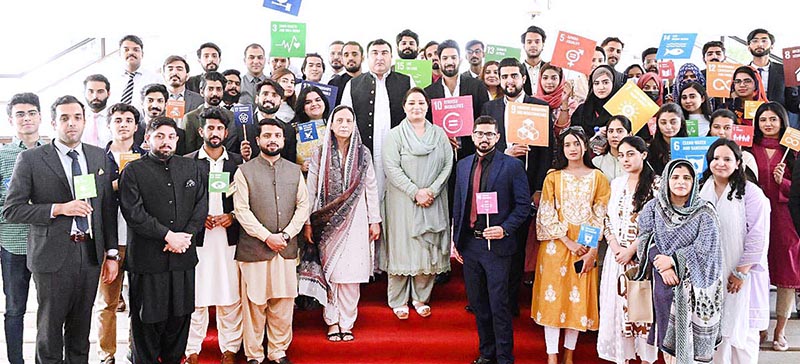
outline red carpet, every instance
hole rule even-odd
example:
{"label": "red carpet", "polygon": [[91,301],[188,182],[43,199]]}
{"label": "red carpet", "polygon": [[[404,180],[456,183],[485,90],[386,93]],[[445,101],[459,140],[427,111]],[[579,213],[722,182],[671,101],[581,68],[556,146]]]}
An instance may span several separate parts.
{"label": "red carpet", "polygon": [[[398,321],[386,303],[386,281],[362,285],[362,295],[359,307],[359,316],[354,329],[355,341],[331,343],[326,338],[327,328],[323,321],[321,309],[312,311],[295,311],[294,322],[294,337],[288,355],[295,364],[430,364],[469,363],[478,356],[478,337],[474,317],[464,310],[466,303],[465,289],[460,264],[454,262],[450,283],[435,286],[431,303],[432,315],[427,318],[420,318],[412,309],[409,320]],[[515,348],[514,353],[517,363],[546,363],[545,343],[543,329],[530,319],[531,290],[523,287],[521,298],[522,315],[514,320],[515,338]],[[596,356],[596,333],[591,332],[580,335],[574,358],[576,364],[604,362]],[[210,328],[201,353],[201,363],[219,363],[219,351],[215,330]],[[244,364],[245,358],[240,351],[239,358]]]}

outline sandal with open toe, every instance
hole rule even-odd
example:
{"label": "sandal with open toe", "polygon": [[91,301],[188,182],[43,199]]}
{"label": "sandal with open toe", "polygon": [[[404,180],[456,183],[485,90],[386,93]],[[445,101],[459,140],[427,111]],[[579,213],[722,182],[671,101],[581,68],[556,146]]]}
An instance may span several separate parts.
{"label": "sandal with open toe", "polygon": [[[338,342],[342,341],[342,334],[338,325],[331,325],[329,328],[329,332],[327,333],[327,337],[328,341],[333,342]],[[335,332],[333,329],[336,328]]]}
{"label": "sandal with open toe", "polygon": [[341,341],[345,342],[349,342],[354,340],[354,336],[352,332],[341,332]]}
{"label": "sandal with open toe", "polygon": [[407,320],[409,316],[409,311],[408,307],[404,306],[402,307],[394,308],[393,311],[396,317],[401,320]]}
{"label": "sandal with open toe", "polygon": [[789,345],[787,340],[785,336],[783,336],[778,339],[773,341],[772,347],[774,351],[779,351],[783,352],[788,350],[789,349]]}
{"label": "sandal with open toe", "polygon": [[422,302],[418,302],[414,301],[412,303],[414,307],[416,312],[422,317],[429,317],[431,314],[431,307],[428,305]]}

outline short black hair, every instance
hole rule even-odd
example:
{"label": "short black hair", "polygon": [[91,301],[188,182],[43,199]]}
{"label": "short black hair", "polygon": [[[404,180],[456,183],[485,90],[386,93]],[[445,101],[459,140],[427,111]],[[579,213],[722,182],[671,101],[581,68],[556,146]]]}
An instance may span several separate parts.
{"label": "short black hair", "polygon": [[255,90],[255,94],[258,95],[263,87],[268,85],[274,88],[277,94],[278,93],[282,100],[283,99],[285,92],[282,86],[277,81],[270,78],[267,78],[263,81],[259,82],[256,86]]}
{"label": "short black hair", "polygon": [[207,72],[202,76],[199,88],[201,90],[205,89],[208,81],[219,81],[224,89],[228,80],[220,73],[215,71],[211,71]]}
{"label": "short black hair", "polygon": [[325,70],[325,63],[323,58],[320,54],[316,53],[307,53],[304,58],[303,62],[301,66],[301,73],[302,71],[304,76],[305,76],[304,72],[305,66],[306,68],[308,58],[313,57],[319,58],[322,64],[323,73]]}
{"label": "short black hair", "polygon": [[219,107],[208,107],[203,110],[200,114],[200,123],[201,127],[205,127],[207,119],[214,119],[219,120],[227,129],[227,126],[230,121],[227,114]]}
{"label": "short black hair", "polygon": [[140,114],[136,107],[126,103],[117,103],[113,105],[108,109],[107,118],[107,124],[110,124],[111,120],[111,116],[115,113],[124,113],[129,112],[133,114],[136,123],[138,124],[140,118]]}
{"label": "short black hair", "polygon": [[65,96],[58,97],[52,105],[51,108],[51,116],[53,121],[57,120],[56,119],[56,110],[57,106],[76,103],[80,105],[82,114],[84,111],[84,105],[75,97],[71,95],[63,95]]}
{"label": "short black hair", "polygon": [[241,72],[235,69],[229,69],[224,71],[223,70],[222,75],[225,76],[234,75],[241,80]]}
{"label": "short black hair", "polygon": [[202,44],[201,44],[197,50],[197,57],[200,58],[202,49],[207,48],[212,48],[217,52],[219,57],[221,57],[221,51],[220,49],[215,43],[211,42],[207,42]]}
{"label": "short black hair", "polygon": [[604,59],[608,58],[607,57],[607,56],[604,49],[600,46],[596,46],[595,49],[595,51],[601,52],[603,55]]}
{"label": "short black hair", "polygon": [[738,118],[736,114],[732,111],[728,109],[718,109],[711,114],[711,115],[709,120],[712,124],[714,119],[718,117],[722,117],[731,119],[734,123],[734,124],[738,124]]}
{"label": "short black hair", "polygon": [[90,82],[102,82],[105,84],[105,88],[107,92],[110,91],[110,83],[109,81],[104,75],[100,74],[94,74],[87,76],[83,83],[84,87],[85,88],[89,81]]}
{"label": "short black hair", "polygon": [[757,34],[767,34],[769,38],[771,43],[775,42],[775,36],[765,29],[761,28],[757,28],[750,32],[747,37],[747,41],[748,43],[753,39],[754,39]]}
{"label": "short black hair", "polygon": [[468,50],[475,45],[480,45],[481,50],[485,49],[485,45],[482,41],[478,40],[471,40],[466,43],[465,50]]}
{"label": "short black hair", "polygon": [[617,37],[608,37],[604,39],[601,44],[602,47],[606,46],[608,43],[612,42],[616,42],[620,43],[622,48],[624,48],[624,43]]}
{"label": "short black hair", "polygon": [[162,126],[167,126],[172,127],[177,134],[178,127],[175,121],[171,118],[163,116],[159,116],[150,120],[147,126],[147,132],[148,134],[153,132]]}
{"label": "short black hair", "polygon": [[165,85],[161,84],[151,84],[144,86],[141,92],[141,97],[143,101],[146,95],[156,92],[162,94],[165,100],[169,100],[169,94]]}
{"label": "short black hair", "polygon": [[391,44],[384,40],[385,39],[377,39],[369,42],[367,46],[367,51],[369,51],[369,48],[373,46],[374,45],[387,45],[390,49],[390,53],[392,52],[392,48]]}
{"label": "short black hair", "polygon": [[429,108],[431,107],[431,100],[428,94],[424,90],[423,88],[419,87],[413,87],[408,90],[405,94],[402,100],[402,104],[400,105],[404,105],[409,97],[413,94],[416,93],[423,95]]}
{"label": "short black hair", "polygon": [[188,63],[183,57],[176,55],[169,55],[165,60],[162,66],[162,70],[166,68],[166,66],[170,64],[171,63],[179,61],[183,63],[188,74],[190,72],[190,68]]}
{"label": "short black hair", "polygon": [[357,46],[359,50],[359,53],[363,56],[364,53],[363,48],[358,42],[354,41],[349,41],[344,43],[344,46]]}
{"label": "short black hair", "polygon": [[502,59],[499,63],[498,69],[498,73],[501,68],[506,67],[516,67],[518,68],[521,75],[527,76],[527,71],[526,69],[518,59],[510,57]]}
{"label": "short black hair", "polygon": [[418,34],[414,32],[409,29],[406,29],[402,31],[396,36],[396,44],[400,45],[399,44],[403,37],[410,37],[414,39],[418,46],[419,44],[419,39]]}
{"label": "short black hair", "polygon": [[483,115],[475,119],[473,126],[473,131],[475,131],[479,125],[490,125],[494,126],[495,131],[499,131],[498,124],[497,126],[497,121],[492,117],[488,115]]}
{"label": "short black hair", "polygon": [[252,43],[247,46],[246,47],[243,53],[243,54],[246,58],[247,50],[253,48],[258,48],[260,49],[265,53],[264,49],[260,44],[256,43]]}
{"label": "short black hair", "polygon": [[[282,124],[275,119],[271,118],[263,118],[265,119],[261,119],[258,123],[258,136],[260,136],[262,132],[264,126],[273,126],[277,127],[283,131],[283,127]],[[286,137],[286,135],[284,135],[284,140]]]}
{"label": "short black hair", "polygon": [[460,50],[458,43],[454,40],[450,39],[447,39],[438,45],[437,50],[437,56],[441,57],[441,53],[446,49],[450,48],[454,48],[459,56],[461,55]]}
{"label": "short black hair", "polygon": [[702,54],[705,55],[709,48],[713,47],[717,47],[721,48],[724,53],[726,50],[723,42],[722,41],[718,41],[714,40],[716,41],[710,41],[704,44],[702,48]]}
{"label": "short black hair", "polygon": [[332,41],[329,45],[329,47],[335,45],[344,45],[344,42],[340,40],[336,40]]}
{"label": "short black hair", "polygon": [[7,113],[10,118],[12,109],[15,105],[22,104],[29,104],[35,106],[37,111],[41,112],[41,108],[39,98],[35,93],[26,92],[22,93],[18,93],[13,95],[7,105]]}
{"label": "short black hair", "polygon": [[642,61],[644,61],[645,57],[652,54],[657,54],[658,52],[658,48],[653,47],[649,47],[642,52],[641,57]]}
{"label": "short black hair", "polygon": [[125,35],[119,42],[119,47],[121,47],[123,42],[128,41],[136,43],[139,47],[143,49],[143,43],[141,39],[141,38],[135,35]]}
{"label": "short black hair", "polygon": [[526,35],[529,33],[533,33],[538,34],[541,36],[543,44],[546,40],[546,36],[545,31],[541,28],[537,26],[532,25],[527,28],[525,32],[521,34],[521,43],[524,44],[525,42]]}
{"label": "short black hair", "polygon": [[429,41],[422,49],[424,54],[424,50],[432,46],[438,46],[439,44],[439,42],[435,41]]}

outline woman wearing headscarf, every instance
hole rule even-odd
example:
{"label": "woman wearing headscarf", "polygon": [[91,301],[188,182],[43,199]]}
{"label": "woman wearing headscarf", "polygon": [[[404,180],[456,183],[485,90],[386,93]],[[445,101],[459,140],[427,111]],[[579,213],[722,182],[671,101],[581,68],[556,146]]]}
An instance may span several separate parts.
{"label": "woman wearing headscarf", "polygon": [[676,358],[678,364],[689,364],[695,361],[710,362],[713,358],[715,348],[720,341],[720,319],[722,307],[722,254],[719,241],[719,221],[712,205],[699,196],[695,169],[691,162],[685,159],[677,159],[669,162],[664,169],[660,188],[655,193],[655,198],[646,204],[638,216],[639,230],[639,258],[652,275],[653,289],[654,321],[648,337],[648,344],[657,345],[665,354]]}
{"label": "woman wearing headscarf", "polygon": [[450,232],[446,184],[454,162],[453,149],[444,130],[425,119],[430,100],[422,88],[415,87],[409,90],[404,97],[403,104],[406,117],[400,124],[389,131],[384,142],[383,156],[387,181],[385,200],[385,225],[385,240],[381,247],[385,259],[380,259],[382,269],[388,273],[388,302],[397,318],[403,320],[409,317],[409,300],[419,316],[428,317],[432,313],[428,303],[433,288],[435,275],[450,270]]}
{"label": "woman wearing headscarf", "polygon": [[731,86],[731,92],[732,98],[727,101],[722,107],[735,112],[741,124],[748,125],[753,125],[753,120],[745,116],[745,103],[748,101],[755,101],[768,102],[765,89],[760,75],[750,66],[741,66],[734,71]]}
{"label": "woman wearing headscarf", "polygon": [[585,102],[577,107],[571,118],[571,125],[581,126],[589,140],[595,133],[594,127],[604,128],[611,116],[609,112],[604,109],[605,104],[621,87],[623,83],[615,81],[615,72],[613,68],[607,65],[600,65],[590,75],[589,91]]}
{"label": "woman wearing headscarf", "polygon": [[[321,265],[301,264],[299,290],[301,294],[313,297],[325,306],[323,313],[324,320],[329,327],[327,336],[329,341],[350,341],[354,339],[352,331],[357,315],[357,306],[360,296],[360,283],[367,283],[372,272],[373,252],[372,242],[379,238],[381,218],[375,174],[370,151],[362,143],[355,121],[353,108],[342,105],[335,109],[329,120],[330,127],[311,159],[307,181],[309,199],[312,203],[311,215],[303,230],[306,241],[316,246]],[[313,254],[302,259],[307,262]]]}
{"label": "woman wearing headscarf", "polygon": [[536,96],[548,103],[551,113],[555,116],[554,130],[554,134],[557,135],[564,129],[569,127],[571,114],[576,110],[578,104],[573,95],[573,87],[571,82],[566,82],[562,69],[545,62],[540,70]]}
{"label": "woman wearing headscarf", "polygon": [[[297,132],[296,137],[297,142],[296,151],[296,163],[300,165],[303,172],[307,172],[309,167],[310,160],[314,152],[323,141],[323,137],[326,133],[326,126],[325,119],[329,116],[330,108],[327,98],[319,87],[309,85],[301,89],[298,96],[295,107],[295,115],[290,124]],[[310,129],[315,129],[317,139],[310,138],[306,135],[313,131]]]}
{"label": "woman wearing headscarf", "polygon": [[684,85],[689,82],[695,82],[699,83],[705,87],[706,81],[704,76],[696,65],[692,63],[686,63],[680,67],[676,77],[675,78],[671,93],[671,102],[679,103],[680,99],[680,91]]}
{"label": "woman wearing headscarf", "polygon": [[[653,72],[647,72],[641,76],[637,82],[637,86],[648,95],[649,98],[656,103],[659,107],[663,105],[664,95],[664,88],[662,85],[662,80],[658,74]],[[635,134],[649,143],[652,139],[657,127],[657,119],[653,116],[647,123],[647,128],[643,127]]]}

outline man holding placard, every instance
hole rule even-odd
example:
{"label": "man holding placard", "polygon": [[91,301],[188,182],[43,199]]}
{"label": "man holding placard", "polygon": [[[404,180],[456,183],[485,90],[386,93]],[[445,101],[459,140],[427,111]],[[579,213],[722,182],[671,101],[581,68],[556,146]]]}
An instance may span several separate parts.
{"label": "man holding placard", "polygon": [[780,103],[788,111],[794,113],[800,112],[800,94],[797,87],[785,87],[784,65],[776,62],[771,62],[770,55],[775,41],[775,37],[765,29],[759,29],[752,30],[747,36],[748,48],[753,58],[749,65],[754,68],[761,78],[768,100]]}
{"label": "man holding placard", "polygon": [[118,273],[118,249],[116,231],[116,213],[112,202],[113,196],[110,176],[102,149],[80,142],[84,126],[84,106],[75,97],[68,95],[57,99],[51,109],[53,127],[58,135],[51,143],[19,153],[10,184],[3,214],[7,221],[13,223],[30,224],[27,264],[36,283],[38,307],[37,316],[36,363],[88,363],[91,313],[100,277],[106,283],[115,280]]}
{"label": "man holding placard", "polygon": [[168,113],[168,117],[175,119],[179,127],[185,130],[184,115],[202,105],[204,101],[201,95],[186,88],[186,82],[188,78],[189,66],[187,61],[182,57],[174,55],[167,57],[162,67],[162,74],[164,78],[164,83],[168,88],[169,96],[167,100],[178,105],[183,104],[183,111],[179,115],[175,115]]}
{"label": "man holding placard", "polygon": [[170,117],[156,117],[149,123],[147,132],[150,149],[147,154],[125,166],[119,185],[121,211],[132,235],[129,240],[125,265],[129,280],[133,364],[179,363],[186,347],[190,323],[190,316],[194,310],[195,294],[195,266],[198,261],[196,250],[197,235],[203,227],[208,211],[207,187],[196,161],[175,155],[178,127]]}
{"label": "man holding placard", "polygon": [[[469,304],[475,315],[480,342],[479,347],[480,355],[473,363],[479,364],[500,363],[513,363],[513,336],[511,304],[509,300],[509,278],[513,257],[519,248],[514,236],[530,214],[530,194],[522,163],[496,150],[496,145],[500,135],[497,123],[491,116],[480,116],[474,124],[472,137],[477,153],[460,160],[457,166],[456,183],[454,199],[453,230],[457,259],[464,264],[464,276]],[[478,210],[487,211],[478,206],[480,194],[490,191],[496,193],[493,201],[487,201],[488,205],[496,207],[497,214],[478,215]]]}
{"label": "man holding placard", "polygon": [[185,156],[196,161],[200,169],[201,178],[208,181],[208,214],[205,220],[205,227],[196,236],[198,263],[195,269],[196,274],[195,295],[195,310],[192,314],[189,335],[185,352],[187,364],[197,364],[202,343],[206,336],[209,320],[209,306],[216,306],[216,326],[218,330],[218,342],[222,357],[221,364],[233,364],[235,355],[242,343],[242,316],[239,289],[239,270],[234,257],[239,236],[239,225],[236,221],[233,211],[233,179],[238,167],[243,161],[241,156],[226,149],[223,142],[228,139],[228,122],[220,108],[213,107],[204,110],[200,119],[202,124],[199,133],[203,141],[202,148]]}
{"label": "man holding placard", "polygon": [[[203,142],[199,132],[201,125],[200,115],[208,108],[220,106],[227,83],[227,79],[221,74],[214,71],[204,73],[200,81],[200,91],[204,99],[204,104],[196,109],[189,112],[184,116],[184,124],[186,128],[186,149],[189,151],[195,151],[202,147]],[[223,144],[230,150],[235,151],[239,151],[239,143],[238,134],[229,134]],[[232,129],[235,125],[233,112],[227,109],[221,108],[221,112],[226,115],[227,124],[225,128]]]}
{"label": "man holding placard", "polygon": [[[522,92],[526,77],[523,72],[521,64],[516,59],[506,58],[501,61],[499,69],[501,88],[505,97],[486,102],[483,106],[481,114],[489,116],[496,120],[500,134],[496,142],[497,149],[509,156],[523,160],[529,190],[532,194],[529,198],[529,202],[538,204],[538,199],[547,170],[551,167],[553,155],[549,141],[553,139],[553,119],[549,111],[549,106],[545,101],[527,95]],[[532,216],[527,216],[515,237],[518,247],[513,259],[509,289],[512,313],[518,313],[518,294],[523,275],[526,243]],[[525,129],[527,135],[537,135],[536,140],[517,138],[518,143],[511,143],[509,137],[518,135],[520,130],[512,130],[509,120],[520,120],[520,125],[529,123],[533,130]],[[541,118],[537,119],[527,114],[523,109],[536,113],[537,108]],[[518,113],[516,108],[506,107],[510,104],[522,106]]]}

